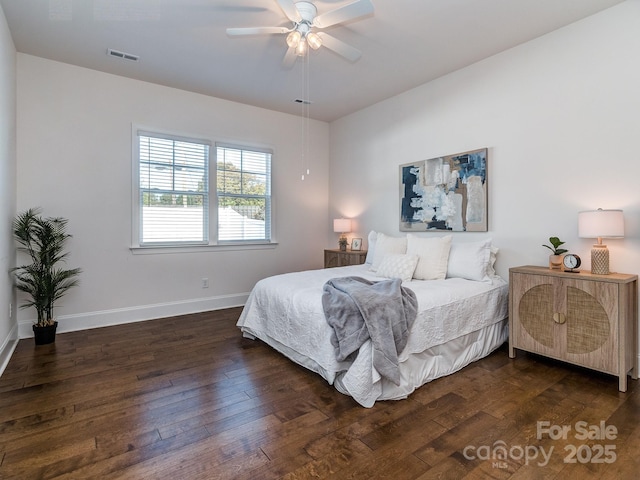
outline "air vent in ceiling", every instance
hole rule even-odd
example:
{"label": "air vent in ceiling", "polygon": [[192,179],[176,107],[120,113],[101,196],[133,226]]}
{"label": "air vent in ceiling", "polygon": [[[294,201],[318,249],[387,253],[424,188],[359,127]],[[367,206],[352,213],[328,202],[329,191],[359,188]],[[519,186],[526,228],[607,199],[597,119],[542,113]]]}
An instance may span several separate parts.
{"label": "air vent in ceiling", "polygon": [[308,100],[300,99],[295,99],[294,102],[297,103],[306,105],[310,105],[312,102]]}
{"label": "air vent in ceiling", "polygon": [[108,49],[107,53],[111,56],[122,59],[127,60],[138,62],[139,60],[139,56],[119,51],[112,49]]}

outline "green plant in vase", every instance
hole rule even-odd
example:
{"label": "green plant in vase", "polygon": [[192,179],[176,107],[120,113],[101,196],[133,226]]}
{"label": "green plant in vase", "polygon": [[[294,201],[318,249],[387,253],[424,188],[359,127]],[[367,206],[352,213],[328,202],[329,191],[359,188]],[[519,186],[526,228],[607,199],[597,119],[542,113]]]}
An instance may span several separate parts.
{"label": "green plant in vase", "polygon": [[562,266],[562,255],[568,252],[568,250],[560,247],[566,243],[562,241],[557,237],[550,237],[548,242],[552,245],[543,244],[542,246],[550,250],[552,253],[549,257],[549,269],[556,269],[560,270]]}
{"label": "green plant in vase", "polygon": [[346,236],[345,237],[344,235],[339,238],[339,246],[340,250],[345,251],[346,251],[348,243]]}

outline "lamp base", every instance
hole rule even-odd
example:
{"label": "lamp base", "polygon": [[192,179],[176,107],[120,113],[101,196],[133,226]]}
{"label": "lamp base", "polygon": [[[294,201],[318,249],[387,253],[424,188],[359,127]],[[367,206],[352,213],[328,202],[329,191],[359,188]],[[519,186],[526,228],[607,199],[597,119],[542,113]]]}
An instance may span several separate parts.
{"label": "lamp base", "polygon": [[596,274],[610,274],[609,267],[609,251],[606,245],[600,244],[594,244],[591,253],[591,273]]}

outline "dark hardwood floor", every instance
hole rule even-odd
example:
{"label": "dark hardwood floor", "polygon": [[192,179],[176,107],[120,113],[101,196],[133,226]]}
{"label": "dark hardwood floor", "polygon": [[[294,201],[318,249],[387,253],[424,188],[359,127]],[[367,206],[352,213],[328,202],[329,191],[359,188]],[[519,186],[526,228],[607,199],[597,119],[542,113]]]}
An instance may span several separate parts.
{"label": "dark hardwood floor", "polygon": [[[0,382],[0,479],[72,478],[77,479],[272,479],[427,479],[432,478],[467,479],[632,479],[640,473],[640,391],[637,381],[630,381],[628,393],[617,392],[617,378],[522,353],[514,361],[508,358],[506,347],[455,374],[424,385],[406,400],[381,402],[367,410],[334,389],[320,377],[296,365],[258,341],[244,340],[235,325],[240,308],[57,335],[56,344],[35,347],[32,339],[21,340]],[[582,439],[584,431],[598,436],[603,421],[607,438]],[[554,438],[539,432],[538,422],[546,422]],[[562,439],[555,435],[562,428],[570,429]]]}

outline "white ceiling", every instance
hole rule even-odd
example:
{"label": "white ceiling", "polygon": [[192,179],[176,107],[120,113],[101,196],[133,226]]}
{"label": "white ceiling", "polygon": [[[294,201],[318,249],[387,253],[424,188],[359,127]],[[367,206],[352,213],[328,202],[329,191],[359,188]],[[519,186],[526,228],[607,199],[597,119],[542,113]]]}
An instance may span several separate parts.
{"label": "white ceiling", "polygon": [[[24,53],[137,79],[293,114],[301,114],[302,107],[293,100],[304,97],[303,61],[298,60],[291,70],[283,68],[281,62],[287,48],[284,35],[228,37],[226,27],[291,26],[276,0],[0,0],[17,50]],[[320,120],[331,121],[615,5],[624,0],[372,0],[375,10],[373,15],[356,21],[326,29],[328,33],[362,51],[362,58],[353,64],[325,48],[310,52],[308,97],[312,102],[309,116]],[[349,3],[353,0],[314,0],[319,15]],[[139,63],[114,58],[106,54],[108,48],[140,56]]]}

